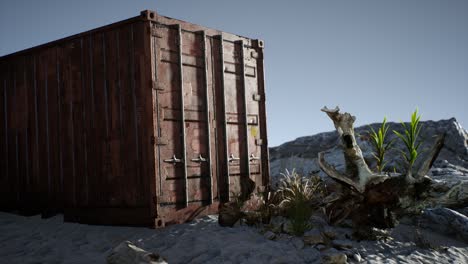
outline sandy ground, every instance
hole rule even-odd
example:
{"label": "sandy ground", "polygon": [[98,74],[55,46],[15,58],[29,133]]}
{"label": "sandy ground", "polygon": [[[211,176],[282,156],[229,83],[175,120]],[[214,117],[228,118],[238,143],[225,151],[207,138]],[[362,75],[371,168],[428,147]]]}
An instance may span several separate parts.
{"label": "sandy ground", "polygon": [[[103,263],[110,250],[121,242],[127,240],[146,250],[158,253],[170,263],[321,263],[320,253],[317,249],[301,244],[300,239],[284,235],[274,240],[267,240],[257,229],[245,226],[226,229],[217,225],[217,216],[208,216],[183,225],[170,226],[164,229],[155,230],[144,228],[98,226],[64,223],[61,215],[43,220],[39,216],[25,217],[0,212],[0,263]],[[387,241],[369,241],[353,242],[353,246],[363,257],[362,263],[468,263],[468,244],[423,229],[422,234],[432,245],[442,247],[438,250],[418,248],[413,241],[415,228],[411,226],[401,225],[391,233],[393,238]]]}

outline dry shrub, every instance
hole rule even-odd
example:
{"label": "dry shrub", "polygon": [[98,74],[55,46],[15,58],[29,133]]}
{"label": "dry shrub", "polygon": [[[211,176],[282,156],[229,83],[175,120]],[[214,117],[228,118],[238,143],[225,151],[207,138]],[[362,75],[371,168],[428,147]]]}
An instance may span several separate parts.
{"label": "dry shrub", "polygon": [[303,178],[293,170],[291,173],[287,169],[286,172],[282,174],[283,178],[280,183],[278,190],[276,194],[279,201],[277,207],[280,214],[284,214],[291,222],[291,232],[295,235],[302,235],[307,230],[311,228],[309,220],[314,210],[318,209],[321,205],[321,199],[323,196],[324,189],[320,177],[316,176],[312,176],[309,178]]}

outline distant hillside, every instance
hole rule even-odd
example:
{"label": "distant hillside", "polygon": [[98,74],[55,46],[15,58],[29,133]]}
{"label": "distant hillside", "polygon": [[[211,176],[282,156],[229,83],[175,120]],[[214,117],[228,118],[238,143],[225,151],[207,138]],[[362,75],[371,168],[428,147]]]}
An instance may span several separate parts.
{"label": "distant hillside", "polygon": [[[270,148],[270,157],[272,181],[273,185],[277,181],[279,174],[286,169],[290,170],[294,168],[303,175],[311,173],[316,173],[320,171],[317,161],[317,155],[320,151],[331,150],[326,157],[331,164],[335,165],[337,169],[344,169],[344,159],[341,150],[336,147],[339,143],[338,136],[336,131],[320,133],[312,136],[301,137],[273,148]],[[421,122],[422,127],[420,137],[423,142],[420,148],[420,152],[425,150],[431,147],[434,141],[434,136],[446,133],[445,143],[433,168],[440,168],[449,166],[455,166],[463,170],[468,168],[468,132],[459,124],[455,118],[447,120]],[[368,124],[360,127],[355,128],[357,143],[361,147],[364,156],[371,168],[375,167],[375,163],[372,154],[372,148],[368,131],[370,130]],[[404,150],[403,142],[395,139],[394,149],[387,154],[386,158],[388,162],[386,170],[402,170],[404,163],[398,150]],[[389,140],[397,138],[392,131],[395,130],[402,132],[402,125],[399,123],[389,122],[390,129],[388,135]],[[375,123],[370,125],[376,130],[380,127],[381,123]]]}

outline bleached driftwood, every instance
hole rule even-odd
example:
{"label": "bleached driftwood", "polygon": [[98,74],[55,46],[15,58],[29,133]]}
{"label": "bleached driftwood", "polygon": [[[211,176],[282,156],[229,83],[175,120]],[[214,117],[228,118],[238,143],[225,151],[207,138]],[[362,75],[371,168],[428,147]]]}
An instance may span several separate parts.
{"label": "bleached driftwood", "polygon": [[[436,204],[453,205],[460,202],[455,200],[452,196],[448,197],[444,196],[436,198],[426,198],[421,195],[431,189],[431,179],[426,176],[444,144],[444,135],[439,136],[431,149],[425,152],[419,167],[405,173],[386,174],[372,173],[365,161],[360,148],[356,142],[353,125],[356,118],[348,113],[340,113],[339,107],[332,109],[325,107],[320,109],[327,114],[333,122],[339,136],[345,159],[345,172],[340,172],[326,162],[325,152],[319,152],[318,161],[320,167],[327,175],[348,187],[351,191],[335,202],[330,208],[339,211],[336,218],[341,220],[351,215],[356,224],[364,224],[380,226],[393,226],[392,212],[400,210],[415,211]],[[335,209],[341,206],[340,210]]]}
{"label": "bleached driftwood", "polygon": [[335,170],[333,167],[326,163],[323,152],[319,153],[318,161],[321,168],[331,177],[354,187],[358,192],[363,193],[367,185],[371,183],[374,184],[385,181],[389,176],[384,175],[374,174],[369,168],[364,159],[360,148],[357,144],[354,134],[354,127],[353,125],[356,118],[348,113],[340,113],[339,106],[332,110],[325,107],[320,111],[325,112],[332,120],[338,133],[342,146],[346,164],[346,174],[343,174]]}

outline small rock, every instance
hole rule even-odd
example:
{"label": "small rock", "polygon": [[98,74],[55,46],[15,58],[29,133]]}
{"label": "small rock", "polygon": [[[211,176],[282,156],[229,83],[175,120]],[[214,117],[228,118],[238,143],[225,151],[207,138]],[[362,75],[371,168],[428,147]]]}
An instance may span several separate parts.
{"label": "small rock", "polygon": [[126,241],[121,243],[111,251],[111,252],[107,257],[107,264],[130,264],[134,263],[145,264],[167,264],[166,260],[157,254],[149,252],[137,247],[131,241]]}
{"label": "small rock", "polygon": [[393,239],[389,236],[389,232],[386,230],[373,227],[371,228],[360,228],[354,231],[353,236],[355,238],[362,240],[382,240]]}
{"label": "small rock", "polygon": [[288,242],[289,241],[292,239],[292,236],[288,234],[282,233],[280,233],[276,235],[276,241]]}
{"label": "small rock", "polygon": [[376,228],[372,228],[372,232],[374,232],[377,236],[385,238],[385,237],[389,237],[389,231],[385,229]]}
{"label": "small rock", "polygon": [[361,262],[362,258],[361,254],[356,250],[352,249],[345,249],[344,251],[340,251],[347,255],[348,260],[349,259],[353,259],[358,262]]}
{"label": "small rock", "polygon": [[328,226],[328,222],[325,219],[326,216],[325,215],[316,213],[317,214],[312,215],[309,220],[310,224],[314,227],[317,227],[322,228]]}
{"label": "small rock", "polygon": [[335,227],[334,230],[336,232],[337,236],[334,238],[332,239],[352,239],[353,229],[349,228],[339,227]]}
{"label": "small rock", "polygon": [[439,163],[441,163],[440,167],[442,168],[446,168],[450,165],[448,161],[446,160],[441,160],[441,162]]}
{"label": "small rock", "polygon": [[348,263],[346,254],[343,253],[338,251],[338,250],[332,248],[328,250],[322,254],[323,263],[332,264],[344,264]]}
{"label": "small rock", "polygon": [[333,240],[332,243],[333,247],[340,249],[353,248],[353,242],[349,240]]}
{"label": "small rock", "polygon": [[280,233],[285,231],[288,229],[290,225],[290,221],[286,218],[285,217],[277,216],[278,217],[273,217],[270,222],[270,224],[272,227],[273,231]]}
{"label": "small rock", "polygon": [[314,246],[316,247],[315,248],[320,251],[322,251],[326,249],[328,247],[323,244],[318,244]]}
{"label": "small rock", "polygon": [[324,229],[322,233],[327,237],[331,239],[335,239],[337,236],[337,232],[331,227],[328,227],[324,228]]}
{"label": "small rock", "polygon": [[268,231],[264,233],[264,237],[270,240],[273,240],[276,236],[276,234],[275,233],[271,231]]}
{"label": "small rock", "polygon": [[324,239],[322,235],[317,229],[312,229],[314,230],[310,230],[305,233],[304,234],[303,239],[304,243],[311,245],[319,244],[323,244],[325,243]]}
{"label": "small rock", "polygon": [[316,263],[317,260],[320,259],[320,252],[316,249],[312,247],[306,247],[301,252],[305,262],[308,263]]}
{"label": "small rock", "polygon": [[360,254],[356,252],[356,253],[353,254],[353,259],[357,261],[357,262],[361,262],[362,260],[362,258]]}
{"label": "small rock", "polygon": [[291,242],[297,250],[298,249],[302,249],[304,248],[304,244],[303,240],[297,237],[293,237],[291,240]]}

